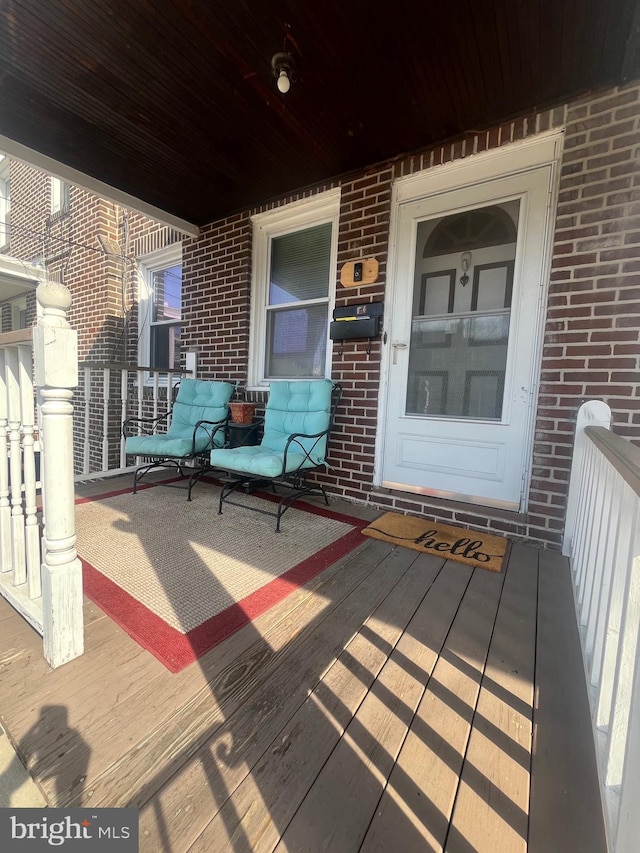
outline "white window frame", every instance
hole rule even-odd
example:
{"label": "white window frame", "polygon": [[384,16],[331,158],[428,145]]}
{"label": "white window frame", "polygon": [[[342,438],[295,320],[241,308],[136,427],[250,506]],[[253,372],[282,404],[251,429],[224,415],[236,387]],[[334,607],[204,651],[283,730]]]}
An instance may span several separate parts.
{"label": "white window frame", "polygon": [[0,247],[4,247],[8,245],[10,241],[10,233],[9,229],[10,221],[10,183],[9,158],[5,156],[0,156]]}
{"label": "white window frame", "polygon": [[[320,193],[310,198],[294,202],[277,209],[254,215],[251,219],[253,229],[250,336],[249,347],[248,388],[258,390],[269,386],[271,380],[265,377],[268,287],[271,261],[271,242],[275,238],[327,223],[332,224],[328,297],[303,304],[327,304],[327,344],[324,377],[331,378],[332,344],[329,338],[329,323],[335,302],[338,233],[340,204],[340,188]],[[301,381],[309,377],[300,377]]]}
{"label": "white window frame", "polygon": [[28,328],[25,319],[25,325],[22,325],[20,318],[20,314],[24,312],[26,319],[27,305],[27,298],[25,294],[13,300],[11,304],[11,319],[12,331]]}
{"label": "white window frame", "polygon": [[61,214],[69,210],[70,192],[69,184],[57,177],[51,176],[51,215]]}
{"label": "white window frame", "polygon": [[[182,265],[182,243],[178,242],[150,254],[137,258],[138,270],[138,364],[145,367],[150,367],[152,315],[153,307],[152,301],[153,291],[153,274],[158,271],[178,264]],[[145,382],[150,383],[150,373],[145,373]],[[176,321],[171,320],[164,323],[168,325],[174,325]],[[162,325],[161,321],[152,325]],[[166,373],[163,379],[166,383]]]}

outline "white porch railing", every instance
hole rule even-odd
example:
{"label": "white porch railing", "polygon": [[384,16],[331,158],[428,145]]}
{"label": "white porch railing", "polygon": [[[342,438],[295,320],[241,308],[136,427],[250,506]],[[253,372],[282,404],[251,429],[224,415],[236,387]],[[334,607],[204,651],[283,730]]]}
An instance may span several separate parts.
{"label": "white porch railing", "polygon": [[571,558],[575,596],[586,670],[591,696],[592,713],[610,850],[614,853],[630,853],[637,850],[640,835],[640,449],[610,431],[611,414],[608,406],[599,400],[584,403],[578,414],[563,553]]}
{"label": "white porch railing", "polygon": [[[77,337],[65,318],[71,300],[67,287],[44,281],[38,288],[39,317],[36,328],[0,336],[0,456],[4,460],[0,464],[0,592],[42,636],[44,656],[54,668],[83,653],[83,610],[81,565],[76,550],[72,442],[72,389],[77,383]],[[41,486],[42,506],[38,512],[38,490]],[[37,421],[35,415],[36,395],[39,401]]]}
{"label": "white porch railing", "polygon": [[171,390],[181,377],[195,375],[192,370],[167,372],[152,368],[121,363],[103,362],[85,362],[80,366],[81,382],[76,395],[75,468],[77,481],[83,481],[135,470],[134,460],[126,458],[122,425],[128,417],[158,417],[171,408]]}

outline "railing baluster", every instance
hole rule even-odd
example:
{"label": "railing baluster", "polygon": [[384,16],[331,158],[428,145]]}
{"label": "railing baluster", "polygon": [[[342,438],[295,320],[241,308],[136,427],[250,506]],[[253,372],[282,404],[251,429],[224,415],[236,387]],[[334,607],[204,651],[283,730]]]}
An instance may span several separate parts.
{"label": "railing baluster", "polygon": [[157,419],[158,415],[159,389],[159,372],[154,370],[153,375],[153,379],[152,383],[153,387],[153,410],[152,417]]}
{"label": "railing baluster", "polygon": [[11,511],[9,495],[8,450],[8,422],[5,353],[4,348],[0,353],[0,572],[10,572],[12,568],[11,522]]}
{"label": "railing baluster", "polygon": [[621,627],[621,642],[619,643],[614,686],[612,717],[609,732],[609,744],[606,765],[605,781],[608,786],[618,786],[622,782],[628,725],[631,712],[631,697],[635,664],[638,651],[638,632],[640,624],[640,560],[637,556],[631,563],[626,582]]}
{"label": "railing baluster", "polygon": [[584,561],[584,570],[579,599],[581,624],[586,625],[586,611],[596,568],[595,560],[600,524],[603,508],[603,493],[599,485],[605,469],[605,461],[599,456],[594,465],[593,482],[599,486],[592,490],[594,498],[589,513],[588,530],[586,540],[586,547]]}
{"label": "railing baluster", "polygon": [[110,377],[111,373],[109,368],[103,368],[103,409],[102,432],[102,466],[105,471],[109,469],[109,419],[110,397]]}
{"label": "railing baluster", "polygon": [[82,472],[87,475],[90,470],[90,415],[91,393],[91,368],[85,366],[83,370],[84,406],[84,428],[83,449]]}
{"label": "railing baluster", "polygon": [[592,686],[599,687],[602,669],[605,642],[608,620],[611,607],[613,583],[615,568],[619,560],[619,555],[621,544],[624,540],[624,535],[621,535],[621,521],[625,503],[625,484],[618,474],[615,478],[611,502],[611,509],[606,538],[610,548],[612,571],[603,571],[601,592],[599,599],[593,642],[593,647],[590,677]]}
{"label": "railing baluster", "polygon": [[587,545],[590,527],[591,511],[593,499],[593,492],[592,487],[596,457],[594,449],[588,444],[583,452],[583,467],[581,481],[581,491],[578,498],[578,512],[572,546],[572,552],[575,556],[575,576],[574,580],[577,601],[581,595],[584,581],[584,555]]}
{"label": "railing baluster", "polygon": [[[144,387],[144,375],[142,372],[138,372],[137,381],[137,393],[138,397],[137,402],[137,416],[140,420],[144,415],[143,405]],[[136,457],[136,465],[141,465],[141,457]],[[138,433],[142,432],[141,426],[138,426]]]}
{"label": "railing baluster", "polygon": [[144,374],[139,371],[137,379],[137,392],[138,396],[137,401],[137,417],[142,418],[144,413],[143,413],[144,379]]}
{"label": "railing baluster", "polygon": [[601,729],[608,729],[610,723],[612,710],[616,665],[621,634],[622,615],[629,563],[631,558],[633,535],[639,521],[637,504],[632,500],[623,501],[619,525],[619,545],[616,550],[615,561],[611,568],[611,591],[604,642],[602,672],[596,707],[596,726]]}
{"label": "railing baluster", "polygon": [[[122,369],[120,375],[121,420],[121,426],[127,418],[128,390],[128,373],[127,369]],[[120,467],[123,468],[126,466],[125,439],[121,428],[119,433],[120,437],[120,452],[119,456],[120,460]]]}
{"label": "railing baluster", "polygon": [[172,395],[173,391],[174,375],[172,372],[169,372],[167,377],[166,398],[166,407],[165,411],[169,412],[169,415],[167,419],[167,429],[171,424]]}
{"label": "railing baluster", "polygon": [[9,427],[10,481],[12,557],[13,571],[13,582],[16,587],[26,583],[26,564],[24,518],[22,504],[22,462],[20,420],[21,416],[20,407],[20,395],[18,369],[18,352],[16,347],[11,347],[6,350],[5,358],[8,399]]}
{"label": "railing baluster", "polygon": [[19,381],[21,400],[21,408],[24,491],[25,537],[27,584],[29,598],[34,599],[41,595],[41,570],[40,531],[37,518],[36,477],[34,446],[35,415],[34,406],[34,390],[32,378],[33,354],[31,347],[22,346],[18,348],[19,360]]}
{"label": "railing baluster", "polygon": [[609,408],[603,401],[593,400],[582,405],[577,414],[567,506],[562,552],[566,555],[575,554],[575,546],[574,537],[576,529],[576,517],[579,500],[584,493],[584,455],[589,443],[586,439],[585,430],[586,426],[601,426],[610,429],[611,419],[611,412]]}
{"label": "railing baluster", "polygon": [[[636,711],[640,706],[640,655],[636,652],[633,674],[631,678],[631,708],[636,710],[630,714],[628,726],[623,772],[620,791],[615,842],[615,850],[623,852],[637,850],[640,833],[640,810],[637,806],[640,802],[640,774],[637,770],[640,766],[640,714]],[[640,572],[639,558],[636,556],[633,572]]]}
{"label": "railing baluster", "polygon": [[594,528],[597,528],[594,558],[594,565],[591,585],[585,601],[585,622],[587,629],[585,637],[585,651],[591,667],[593,643],[599,600],[602,590],[608,544],[609,521],[612,508],[612,491],[616,472],[603,458],[603,472],[601,476],[602,509],[599,515],[594,520]]}

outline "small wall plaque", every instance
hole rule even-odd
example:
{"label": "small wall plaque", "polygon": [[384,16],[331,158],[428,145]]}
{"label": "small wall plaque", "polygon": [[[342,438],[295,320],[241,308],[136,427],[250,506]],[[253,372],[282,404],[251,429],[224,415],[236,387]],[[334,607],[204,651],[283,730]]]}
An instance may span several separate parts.
{"label": "small wall plaque", "polygon": [[345,287],[353,287],[371,284],[377,281],[379,265],[377,259],[373,258],[366,258],[347,262],[343,265],[340,272],[340,283]]}

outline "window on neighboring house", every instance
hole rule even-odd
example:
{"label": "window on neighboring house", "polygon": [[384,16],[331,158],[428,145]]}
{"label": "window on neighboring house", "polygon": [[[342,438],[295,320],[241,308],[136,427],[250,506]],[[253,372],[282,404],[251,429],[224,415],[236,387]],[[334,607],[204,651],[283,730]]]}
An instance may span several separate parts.
{"label": "window on neighboring house", "polygon": [[51,179],[51,215],[64,213],[69,210],[69,185],[60,179],[52,176]]}
{"label": "window on neighboring house", "polygon": [[330,375],[330,353],[328,343],[329,316],[334,302],[339,191],[332,191],[254,217],[254,275],[253,282],[249,384],[256,386],[278,379],[324,378]]}
{"label": "window on neighboring house", "polygon": [[9,244],[10,194],[9,166],[9,159],[5,156],[0,156],[0,247],[4,247]]}
{"label": "window on neighboring house", "polygon": [[182,253],[180,244],[176,244],[139,260],[141,275],[141,285],[139,297],[139,363],[144,366],[171,370],[180,368],[180,343],[182,300]]}
{"label": "window on neighboring house", "polygon": [[27,329],[27,300],[26,296],[15,299],[11,304],[12,330]]}

